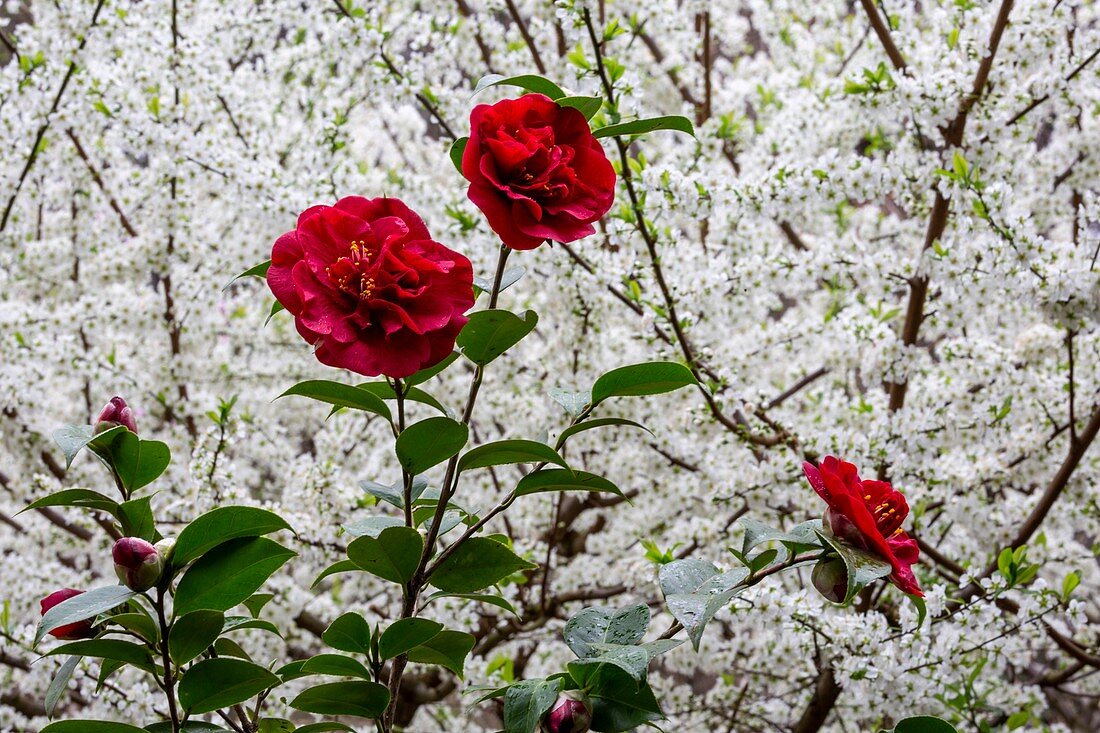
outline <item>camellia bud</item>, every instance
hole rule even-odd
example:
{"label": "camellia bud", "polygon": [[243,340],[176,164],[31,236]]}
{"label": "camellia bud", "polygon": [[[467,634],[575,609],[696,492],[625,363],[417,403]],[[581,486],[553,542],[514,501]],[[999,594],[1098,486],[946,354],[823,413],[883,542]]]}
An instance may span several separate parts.
{"label": "camellia bud", "polygon": [[116,542],[112,551],[116,574],[123,584],[135,591],[144,591],[154,586],[160,578],[164,567],[164,560],[155,546],[140,538],[125,537]]}
{"label": "camellia bud", "polygon": [[[94,635],[91,619],[61,626],[49,632],[53,637],[64,640],[74,640],[88,638]],[[40,601],[40,608],[43,615],[53,607],[72,597],[83,594],[83,590],[65,588],[53,592]]]}
{"label": "camellia bud", "polygon": [[136,434],[136,423],[133,412],[124,399],[119,396],[114,396],[103,409],[95,423],[94,430],[96,434],[121,425]]}
{"label": "camellia bud", "polygon": [[843,603],[847,595],[848,583],[848,575],[845,563],[840,558],[830,558],[817,563],[812,572],[812,582],[816,589],[827,599],[835,603]]}
{"label": "camellia bud", "polygon": [[589,731],[592,719],[592,712],[586,696],[582,692],[575,690],[561,692],[553,705],[543,718],[542,723],[542,732],[547,733],[585,733]]}
{"label": "camellia bud", "polygon": [[166,565],[171,562],[175,547],[176,541],[176,537],[166,537],[157,542],[154,546],[157,550]]}

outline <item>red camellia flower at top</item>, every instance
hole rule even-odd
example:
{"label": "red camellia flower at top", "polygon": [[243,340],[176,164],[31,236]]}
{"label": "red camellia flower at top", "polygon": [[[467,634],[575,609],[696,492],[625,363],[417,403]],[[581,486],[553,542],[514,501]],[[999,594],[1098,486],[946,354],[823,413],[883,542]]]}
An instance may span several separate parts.
{"label": "red camellia flower at top", "polygon": [[405,377],[435,364],[452,352],[458,333],[468,320],[463,314],[474,304],[472,267],[469,259],[433,240],[421,218],[399,200],[391,198],[368,199],[355,196],[340,199],[334,206],[314,206],[300,214],[296,229],[281,236],[274,244],[267,281],[275,297],[295,318],[297,330],[305,340],[316,346],[316,357],[323,363],[369,376]]}
{"label": "red camellia flower at top", "polygon": [[[61,626],[49,632],[53,637],[64,640],[73,640],[87,638],[94,635],[92,624],[91,620],[85,620]],[[75,596],[81,595],[85,591],[69,588],[65,588],[53,592],[40,601],[40,610],[43,615],[53,607]]]}
{"label": "red camellia flower at top", "polygon": [[818,468],[806,461],[803,465],[805,474],[814,489],[828,505],[824,518],[835,536],[888,562],[894,568],[889,580],[905,593],[924,596],[910,567],[918,561],[919,550],[916,542],[900,527],[910,511],[905,498],[888,483],[869,479],[861,480],[855,465],[827,455]]}
{"label": "red camellia flower at top", "polygon": [[615,172],[599,142],[594,138],[583,114],[575,108],[561,106],[542,94],[528,94],[516,99],[507,99],[492,105],[479,105],[471,112],[471,133],[463,155],[462,173],[470,182],[468,198],[480,208],[505,245],[516,250],[533,250],[548,240],[568,243],[592,234],[596,222],[612,207],[615,190]]}

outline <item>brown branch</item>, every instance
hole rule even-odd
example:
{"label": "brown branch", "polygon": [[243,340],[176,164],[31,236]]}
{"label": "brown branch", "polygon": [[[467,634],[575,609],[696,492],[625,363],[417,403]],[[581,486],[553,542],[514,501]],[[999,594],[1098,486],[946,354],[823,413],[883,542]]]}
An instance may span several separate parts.
{"label": "brown branch", "polygon": [[895,68],[900,71],[906,71],[906,62],[893,40],[890,29],[880,14],[874,0],[860,0],[872,27],[880,41],[888,57]]}
{"label": "brown branch", "polygon": [[80,159],[84,162],[94,182],[107,199],[110,207],[116,213],[123,228],[131,237],[137,237],[138,234],[132,225],[116,199],[108,190],[99,172],[94,165],[72,128],[67,128],[66,134],[72,142]]}
{"label": "brown branch", "polygon": [[540,74],[545,75],[546,69],[538,49],[528,29],[526,22],[521,15],[513,0],[505,0],[509,14],[517,26],[535,64]]}
{"label": "brown branch", "polygon": [[[1006,127],[1014,125],[1027,115],[1032,111],[1050,99],[1051,95],[1048,93],[1034,100],[1026,107],[1005,123]],[[1065,77],[1064,81],[1068,83],[1081,73],[1086,67],[1100,55],[1100,48],[1098,48],[1082,61],[1070,74]]]}

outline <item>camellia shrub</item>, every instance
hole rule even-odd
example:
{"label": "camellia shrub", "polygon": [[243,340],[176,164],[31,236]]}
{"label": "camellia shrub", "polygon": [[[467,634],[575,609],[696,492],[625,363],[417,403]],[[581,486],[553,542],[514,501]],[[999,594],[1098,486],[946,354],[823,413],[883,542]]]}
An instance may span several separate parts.
{"label": "camellia shrub", "polygon": [[317,10],[293,4],[72,2],[12,7],[0,97],[6,111],[2,133],[16,141],[0,226],[10,336],[4,335],[4,498],[1,729],[50,733],[153,733],[485,730],[509,733],[624,733],[638,729],[906,733],[1096,730],[1098,648],[1096,590],[1096,457],[1089,450],[1100,429],[1100,240],[1094,187],[1095,81],[1096,9],[1085,3],[947,3],[933,7],[732,2],[628,8],[585,2],[364,6],[338,0]]}

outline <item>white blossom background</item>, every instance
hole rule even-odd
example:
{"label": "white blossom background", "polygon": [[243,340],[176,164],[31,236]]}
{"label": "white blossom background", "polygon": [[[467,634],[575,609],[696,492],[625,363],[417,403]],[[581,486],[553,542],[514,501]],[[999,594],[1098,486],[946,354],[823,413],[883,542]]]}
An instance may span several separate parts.
{"label": "white blossom background", "polygon": [[[501,297],[504,308],[538,310],[539,329],[490,369],[475,420],[476,440],[555,434],[568,420],[547,394],[552,387],[585,388],[607,368],[650,359],[692,359],[715,389],[618,402],[604,411],[645,422],[655,434],[589,431],[571,452],[572,462],[606,474],[633,497],[631,503],[528,497],[502,523],[525,553],[552,567],[544,599],[540,579],[507,590],[522,618],[479,607],[434,605],[428,611],[479,636],[463,683],[414,666],[402,715],[409,731],[497,730],[494,707],[468,708],[462,686],[500,680],[506,659],[517,677],[555,673],[570,656],[559,636],[565,617],[587,604],[661,603],[655,569],[641,542],[730,565],[742,514],[786,527],[823,509],[799,473],[802,459],[834,452],[873,474],[881,466],[914,506],[910,524],[925,549],[917,573],[928,595],[928,622],[894,589],[874,589],[848,610],[829,606],[801,572],[774,577],[743,596],[709,628],[700,653],[681,646],[651,671],[673,731],[872,731],[904,714],[939,713],[966,731],[1095,731],[1100,728],[1100,575],[1097,565],[1100,402],[1100,61],[1100,6],[1091,0],[845,2],[841,0],[565,0],[357,0],[346,6],[320,0],[47,0],[4,3],[0,102],[0,731],[37,731],[45,722],[42,698],[58,662],[30,648],[40,598],[57,587],[113,583],[109,534],[79,510],[16,513],[37,496],[71,486],[110,490],[94,461],[79,458],[68,473],[49,436],[59,424],[88,422],[116,392],[136,407],[141,434],[169,442],[175,463],[155,487],[154,507],[168,530],[217,503],[259,503],[284,513],[299,532],[298,557],[269,583],[277,597],[265,612],[287,630],[285,643],[260,632],[241,641],[261,664],[319,650],[319,630],[347,608],[362,611],[373,624],[398,612],[391,587],[364,575],[309,588],[318,571],[341,556],[340,524],[365,515],[359,481],[397,477],[386,430],[374,420],[276,396],[303,377],[352,378],[317,365],[284,313],[264,324],[273,298],[259,280],[226,282],[262,259],[303,208],[348,194],[399,196],[421,213],[437,239],[467,254],[485,277],[498,247],[446,155],[452,136],[465,134],[473,84],[486,73],[542,72],[578,93],[600,93],[580,10],[626,29],[603,49],[623,66],[624,112],[691,116],[698,138],[657,132],[635,145],[647,164],[639,182],[656,237],[654,261],[620,202],[596,237],[514,256],[528,274]],[[94,661],[78,670],[63,715],[147,723],[164,717],[159,690],[125,672],[96,695]],[[1006,591],[990,565],[1000,548],[1023,543],[1042,570],[1030,586]],[[502,491],[486,472],[461,486],[460,503],[487,507]],[[455,405],[469,374],[456,367],[432,391]],[[957,151],[983,184],[979,191],[945,177]],[[907,317],[922,277],[928,282],[923,321]],[[1083,578],[1068,605],[1055,597],[1070,570]],[[236,396],[231,422],[223,430],[207,413]],[[664,278],[686,339],[676,339],[658,273]],[[888,17],[892,57],[870,19]],[[984,58],[989,77],[971,97]],[[949,127],[966,105],[965,130]],[[273,698],[270,715],[291,712]]]}

